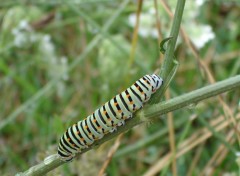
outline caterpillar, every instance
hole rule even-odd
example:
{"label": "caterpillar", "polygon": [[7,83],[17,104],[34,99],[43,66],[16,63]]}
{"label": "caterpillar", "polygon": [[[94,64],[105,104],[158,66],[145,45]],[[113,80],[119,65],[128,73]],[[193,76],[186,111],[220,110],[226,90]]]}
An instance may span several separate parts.
{"label": "caterpillar", "polygon": [[87,148],[95,141],[101,139],[105,134],[114,132],[117,128],[117,126],[125,125],[125,120],[131,118],[133,113],[143,107],[143,103],[147,102],[150,98],[153,93],[163,84],[163,80],[155,74],[146,75],[138,80],[131,86],[121,93],[112,98],[112,99],[96,110],[93,113],[83,120],[79,121],[67,129],[67,130],[62,136],[59,143],[58,148],[58,154],[62,160],[67,162],[72,160],[77,152],[81,152],[82,149]]}

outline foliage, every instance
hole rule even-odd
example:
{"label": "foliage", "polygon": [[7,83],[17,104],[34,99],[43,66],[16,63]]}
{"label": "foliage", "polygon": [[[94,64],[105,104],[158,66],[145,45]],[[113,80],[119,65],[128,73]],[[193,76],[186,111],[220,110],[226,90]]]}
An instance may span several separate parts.
{"label": "foliage", "polygon": [[[58,141],[61,135],[68,126],[85,117],[110,98],[128,86],[134,81],[145,74],[154,72],[162,63],[160,56],[154,1],[143,1],[142,14],[140,21],[138,41],[133,63],[129,62],[133,32],[135,25],[137,4],[134,0],[127,4],[123,11],[116,19],[108,31],[103,30],[106,22],[120,6],[121,1],[56,1],[52,0],[48,1],[6,1],[0,0],[0,8],[1,30],[0,37],[0,124],[7,124],[1,127],[0,160],[1,175],[11,175],[24,170],[42,160],[47,156],[56,152]],[[204,1],[200,5],[190,1],[186,2],[182,25],[188,36],[196,46],[202,60],[210,69],[216,80],[222,80],[240,73],[240,58],[239,47],[240,23],[238,19],[240,11],[240,4],[236,1],[216,1]],[[126,133],[119,149],[107,169],[108,175],[141,175],[148,171],[170,151],[167,120],[164,116],[161,119],[148,124],[139,126]],[[216,97],[209,100],[174,112],[174,120],[176,144],[182,150],[181,146],[192,144],[205,134],[203,129],[208,127],[206,123],[211,124],[213,129],[217,130],[219,124],[227,123],[222,105]],[[205,167],[224,142],[214,135],[189,149],[177,161],[178,175],[195,175],[208,169],[213,169],[215,175],[230,173],[236,173],[238,167],[235,161],[236,156],[228,146],[222,151],[223,157],[215,159],[216,165]],[[170,86],[170,92],[173,97],[209,84],[207,76],[199,65],[185,41],[181,37],[178,42],[175,55],[180,65],[176,75]],[[70,175],[88,174],[89,167],[96,174],[113,142],[112,140],[99,148],[88,153],[71,163],[58,168],[48,175],[55,175],[59,174]],[[240,92],[238,90],[224,95],[223,99],[233,113],[235,118],[240,117],[239,110],[239,100]],[[158,3],[159,16],[163,38],[168,37],[170,31],[171,19],[162,4]],[[24,112],[18,113],[19,109],[33,96],[40,92],[49,82],[53,82],[50,87],[36,101],[32,101]],[[215,132],[226,141],[233,126],[229,125],[220,131]],[[91,52],[83,56],[89,45],[96,36],[102,37],[96,47],[91,48]],[[239,146],[235,135],[229,142],[231,147],[237,151]],[[162,173],[171,174],[173,170],[166,164]],[[176,1],[169,1],[170,8],[174,10]],[[17,112],[16,118],[7,119]]]}

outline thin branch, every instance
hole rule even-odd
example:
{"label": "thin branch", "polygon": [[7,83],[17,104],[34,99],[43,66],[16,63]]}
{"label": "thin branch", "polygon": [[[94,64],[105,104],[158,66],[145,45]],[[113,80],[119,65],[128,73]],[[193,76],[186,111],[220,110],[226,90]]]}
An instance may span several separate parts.
{"label": "thin branch", "polygon": [[[165,102],[155,104],[151,106],[144,111],[146,116],[150,118],[162,115],[177,109],[193,104],[197,104],[200,101],[207,98],[218,95],[219,94],[227,91],[232,90],[240,86],[238,82],[240,78],[240,75],[238,75],[227,79],[210,85],[191,92],[177,97]],[[225,86],[228,85],[227,87]],[[225,89],[227,88],[228,90]]]}
{"label": "thin branch", "polygon": [[182,17],[184,9],[185,4],[185,0],[178,0],[173,21],[173,24],[171,30],[170,35],[172,38],[169,42],[169,44],[166,50],[165,57],[161,71],[160,75],[163,79],[167,78],[167,76],[171,71],[173,67],[174,52],[176,43],[180,28]]}
{"label": "thin branch", "polygon": [[[185,4],[185,0],[179,0],[177,4],[176,11],[175,10],[176,15],[174,17],[173,21],[173,25],[171,29],[171,34],[169,35],[173,38],[172,39],[169,43],[168,47],[166,51],[162,67],[161,68],[160,76],[165,80],[169,74],[172,70],[174,65],[173,63],[174,57],[174,52],[178,34],[179,33],[182,17]],[[172,113],[169,113],[168,116],[169,136],[171,152],[173,153],[172,158],[172,171],[174,176],[178,175],[177,174],[177,170],[175,152],[175,137],[174,133],[173,120]],[[164,89],[160,89],[155,95],[150,102],[151,103],[158,102],[160,101],[160,97],[163,95]],[[170,91],[166,91],[167,99],[169,99],[170,95]],[[155,0],[155,7],[157,6],[157,2]]]}
{"label": "thin branch", "polygon": [[[175,110],[194,104],[198,103],[198,102],[225,92],[233,90],[240,87],[240,75],[237,76],[227,79],[193,91],[160,103],[154,105],[148,106],[139,111],[135,115],[134,113],[135,117],[126,122],[125,126],[120,126],[116,132],[108,134],[101,139],[95,142],[93,145],[86,149],[83,149],[81,153],[77,154],[79,157],[83,153],[87,152],[87,151],[92,149],[113,138],[122,133],[127,131],[135,126],[153,118],[157,118],[162,115]],[[33,175],[36,176],[44,174],[65,163],[61,159],[55,155],[50,156],[41,163],[31,168],[23,173],[19,173],[18,176],[25,175],[29,176]]]}
{"label": "thin branch", "polygon": [[[174,52],[178,35],[179,34],[180,26],[184,9],[185,4],[185,0],[178,0],[173,21],[173,24],[171,30],[170,35],[172,38],[169,42],[164,56],[163,65],[162,64],[160,75],[165,81],[169,74],[172,70],[174,66]],[[164,90],[162,89],[156,92],[156,93],[150,101],[151,104],[160,101],[160,96],[161,98]]]}

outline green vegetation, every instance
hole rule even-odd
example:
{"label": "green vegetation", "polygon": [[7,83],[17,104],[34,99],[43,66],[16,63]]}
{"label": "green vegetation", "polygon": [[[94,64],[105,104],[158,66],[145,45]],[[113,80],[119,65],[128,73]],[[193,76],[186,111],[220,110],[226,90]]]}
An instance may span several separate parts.
{"label": "green vegetation", "polygon": [[[43,161],[46,157],[56,153],[59,139],[66,128],[85,117],[110,98],[124,89],[144,74],[152,73],[163,65],[163,58],[159,51],[159,43],[165,38],[169,37],[172,26],[172,19],[169,10],[173,11],[176,7],[176,1],[168,1],[170,10],[163,1],[142,1],[122,1],[104,0],[100,1],[64,0],[60,1],[54,0],[32,1],[10,0],[6,1],[0,0],[0,16],[1,20],[0,47],[0,168],[0,175],[11,175],[27,170],[31,167]],[[214,1],[203,1],[203,4],[197,4],[201,1],[187,1],[183,13],[182,23],[183,31],[179,32],[179,37],[173,54],[174,40],[169,41],[170,47],[166,50],[165,58],[172,60],[174,55],[179,63],[178,69],[168,88],[169,94],[175,99],[161,98],[165,102],[155,105],[151,104],[160,101],[159,94],[155,95],[152,102],[124,127],[119,128],[118,133],[131,129],[122,137],[120,146],[114,154],[105,171],[109,175],[197,175],[209,173],[215,175],[230,173],[237,175],[239,168],[237,163],[240,138],[238,126],[240,102],[239,75],[231,87],[230,81],[218,85],[219,89],[206,89],[202,92],[196,91],[190,94],[190,98],[197,97],[197,102],[179,96],[218,81],[224,80],[240,74],[240,23],[238,18],[240,14],[240,4],[237,0],[228,2],[217,0]],[[97,175],[107,158],[108,153],[116,140],[109,140],[102,145],[81,155],[71,163],[65,164],[49,172],[49,175]],[[173,118],[163,115],[167,112],[178,109],[180,101],[195,102],[191,104],[184,103],[185,108],[172,112]],[[174,64],[166,72],[160,70],[164,78],[172,73]],[[235,89],[218,97],[211,97],[234,88]],[[142,121],[149,121],[144,124],[131,128]],[[173,105],[173,99],[177,107],[164,111]],[[141,14],[138,25],[136,21],[137,14]],[[173,138],[168,133],[174,130]],[[208,100],[198,102],[210,96]],[[139,34],[134,36],[134,31]],[[145,117],[151,117],[150,121]]]}

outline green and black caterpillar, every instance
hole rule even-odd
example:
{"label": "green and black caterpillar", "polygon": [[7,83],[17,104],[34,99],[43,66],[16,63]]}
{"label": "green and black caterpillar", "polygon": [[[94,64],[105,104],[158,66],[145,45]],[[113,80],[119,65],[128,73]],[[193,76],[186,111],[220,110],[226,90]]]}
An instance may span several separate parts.
{"label": "green and black caterpillar", "polygon": [[81,151],[82,149],[87,148],[95,141],[100,139],[107,133],[115,131],[117,127],[125,124],[125,120],[131,118],[133,113],[137,110],[141,109],[144,103],[148,101],[153,93],[163,84],[163,80],[155,74],[150,75],[146,75],[138,80],[131,86],[121,93],[117,95],[98,109],[92,114],[83,120],[80,121],[68,128],[61,138],[59,143],[58,150],[58,154],[62,160],[66,161],[70,161],[74,158],[75,154]]}

